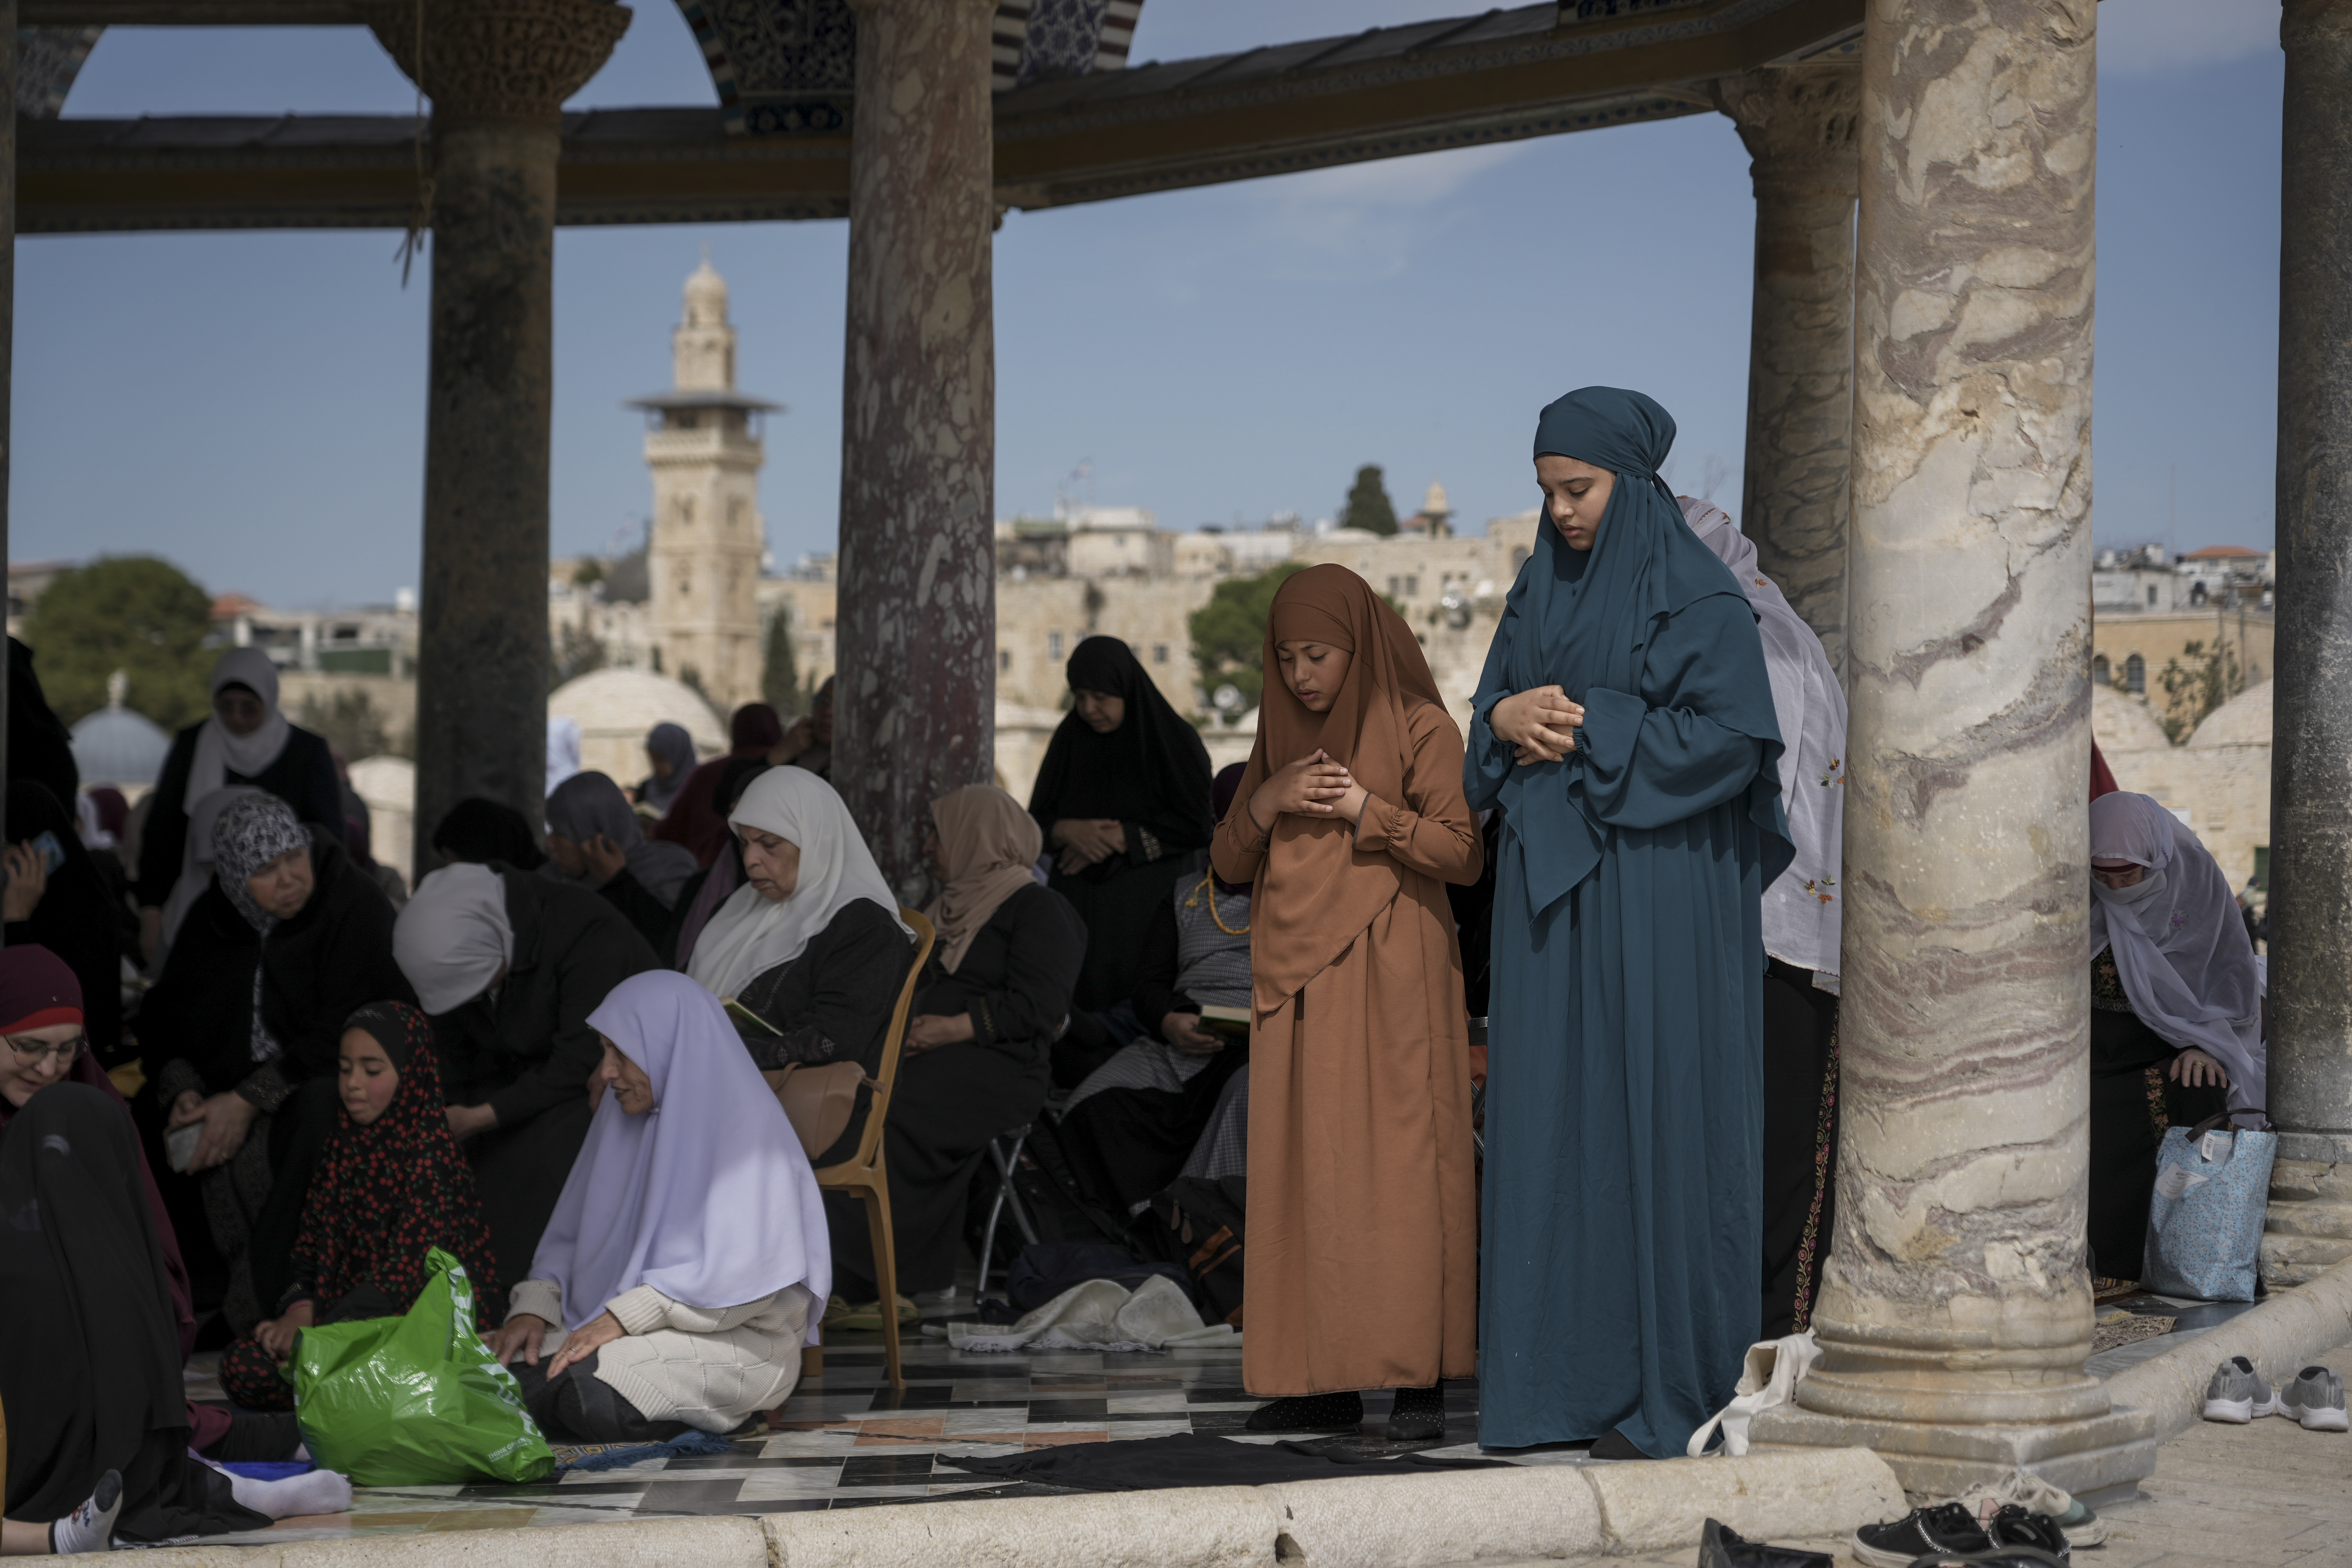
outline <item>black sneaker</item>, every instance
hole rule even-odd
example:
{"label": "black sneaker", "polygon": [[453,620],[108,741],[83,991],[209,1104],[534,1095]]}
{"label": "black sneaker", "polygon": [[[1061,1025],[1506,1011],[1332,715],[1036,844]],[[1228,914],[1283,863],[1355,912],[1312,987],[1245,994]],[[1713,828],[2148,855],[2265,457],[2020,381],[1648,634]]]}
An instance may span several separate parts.
{"label": "black sneaker", "polygon": [[1830,1555],[1807,1551],[1772,1546],[1765,1542],[1748,1542],[1711,1517],[1705,1521],[1696,1568],[1834,1568]]}
{"label": "black sneaker", "polygon": [[2022,1546],[2039,1549],[2051,1554],[2060,1563],[2071,1563],[2071,1542],[2054,1520],[2047,1514],[2029,1512],[2019,1504],[2003,1504],[1986,1527],[1986,1532],[1996,1550]]}
{"label": "black sneaker", "polygon": [[1960,1554],[1990,1551],[1994,1545],[1967,1506],[1954,1501],[1917,1510],[1896,1521],[1864,1526],[1856,1531],[1853,1544],[1857,1560],[1870,1568],[1908,1568],[1919,1559],[1940,1553]]}

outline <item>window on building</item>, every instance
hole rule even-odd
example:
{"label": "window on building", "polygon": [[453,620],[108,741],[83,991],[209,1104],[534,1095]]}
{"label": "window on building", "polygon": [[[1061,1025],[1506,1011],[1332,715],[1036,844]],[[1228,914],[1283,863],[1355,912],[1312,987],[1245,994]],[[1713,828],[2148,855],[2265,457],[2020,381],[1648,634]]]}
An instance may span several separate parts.
{"label": "window on building", "polygon": [[1047,651],[1049,658],[1059,659],[1064,657],[1064,634],[1058,630],[1048,633],[1047,643]]}
{"label": "window on building", "polygon": [[2104,655],[2095,657],[2092,668],[2092,678],[2095,683],[2100,685],[2111,685],[2111,667],[2108,659]]}
{"label": "window on building", "polygon": [[2208,595],[2205,584],[2200,581],[2192,584],[2189,595],[2190,605],[2200,606],[2205,604]]}
{"label": "window on building", "polygon": [[2146,590],[2147,605],[2151,607],[2157,606],[2158,596],[2158,589],[2155,584],[2149,584]]}
{"label": "window on building", "polygon": [[1013,656],[1010,651],[999,649],[999,668],[1001,673],[1009,672],[1013,663]]}
{"label": "window on building", "polygon": [[693,523],[695,509],[693,497],[679,497],[677,507],[678,519],[682,525],[689,526]]}
{"label": "window on building", "polygon": [[1404,596],[1409,597],[1418,596],[1418,579],[1417,574],[1406,575],[1404,582]]}
{"label": "window on building", "polygon": [[2144,695],[2146,691],[2146,662],[2143,657],[2136,653],[2126,658],[2125,668],[2125,682],[2126,689],[2135,695]]}
{"label": "window on building", "polygon": [[1153,660],[1156,664],[1166,665],[1169,661],[1169,647],[1164,644],[1154,644],[1152,650]]}

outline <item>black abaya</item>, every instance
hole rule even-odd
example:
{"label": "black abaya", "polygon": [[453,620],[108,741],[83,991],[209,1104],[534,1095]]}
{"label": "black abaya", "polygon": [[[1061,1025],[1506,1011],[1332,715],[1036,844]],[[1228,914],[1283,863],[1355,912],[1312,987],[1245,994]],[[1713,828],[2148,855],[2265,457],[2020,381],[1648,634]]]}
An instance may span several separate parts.
{"label": "black abaya", "polygon": [[2090,1142],[2086,1232],[2095,1276],[2134,1281],[2140,1277],[2158,1149],[2169,1126],[2190,1126],[2227,1108],[2227,1089],[2218,1087],[2189,1087],[2173,1080],[2166,1070],[2178,1050],[2132,1013],[2111,952],[2104,950],[2092,964]]}
{"label": "black abaya", "polygon": [[82,992],[87,1037],[101,1066],[111,1068],[121,1059],[121,966],[129,912],[102,876],[95,859],[82,843],[68,807],[39,782],[21,778],[6,786],[6,828],[8,843],[25,843],[48,832],[59,846],[63,861],[48,875],[42,899],[26,920],[6,924],[5,944],[46,946],[73,970]]}
{"label": "black abaya", "polygon": [[1048,885],[1074,906],[1088,934],[1087,949],[1073,997],[1076,1006],[1091,1012],[1113,1007],[1133,996],[1139,952],[1153,914],[1192,864],[1190,851],[1206,847],[1214,827],[1208,753],[1197,730],[1174,710],[1127,645],[1112,637],[1091,637],[1079,643],[1066,667],[1071,688],[1116,695],[1126,704],[1120,725],[1099,735],[1075,711],[1066,716],[1053,735],[1028,805],[1053,856],[1055,826],[1064,820],[1118,820],[1124,833],[1126,850],[1070,875],[1056,869]]}
{"label": "black abaya", "polygon": [[116,1534],[138,1542],[267,1527],[268,1520],[235,1503],[226,1479],[186,1458],[191,1436],[170,1291],[140,1172],[134,1132],[118,1107],[88,1086],[66,1082],[37,1092],[0,1135],[0,1300],[8,1303],[9,1332],[0,1338],[0,1401],[10,1416],[5,1514],[36,1523],[66,1516],[86,1500],[107,1469],[121,1471],[125,1490]]}
{"label": "black abaya", "polygon": [[1807,1329],[1832,1227],[1837,1135],[1837,997],[1813,986],[1811,972],[1771,959],[1763,987],[1763,1047],[1764,1050],[1762,1340],[1777,1339]]}

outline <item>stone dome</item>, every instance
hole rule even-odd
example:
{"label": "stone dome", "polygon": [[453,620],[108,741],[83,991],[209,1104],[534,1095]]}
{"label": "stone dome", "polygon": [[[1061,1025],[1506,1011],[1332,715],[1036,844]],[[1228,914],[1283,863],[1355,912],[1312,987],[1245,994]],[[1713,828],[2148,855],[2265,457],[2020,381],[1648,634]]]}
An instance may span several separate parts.
{"label": "stone dome", "polygon": [[2265,680],[2245,689],[2210,715],[2200,725],[2186,744],[2194,748],[2238,744],[2270,745],[2273,738],[2273,682]]}
{"label": "stone dome", "polygon": [[562,686],[548,700],[549,716],[572,718],[581,728],[581,764],[584,771],[601,771],[625,785],[635,785],[650,769],[643,743],[654,725],[666,721],[682,724],[693,740],[699,759],[718,755],[726,750],[726,733],[707,701],[691,689],[674,679],[640,669],[608,668],[591,672]]}
{"label": "stone dome", "polygon": [[2147,704],[2111,686],[2094,686],[2092,710],[2093,736],[2102,753],[2107,755],[2168,747],[2170,743],[2158,717]]}
{"label": "stone dome", "polygon": [[71,748],[83,785],[152,786],[158,777],[172,743],[170,733],[139,712],[119,706],[110,706],[85,716],[71,727]]}

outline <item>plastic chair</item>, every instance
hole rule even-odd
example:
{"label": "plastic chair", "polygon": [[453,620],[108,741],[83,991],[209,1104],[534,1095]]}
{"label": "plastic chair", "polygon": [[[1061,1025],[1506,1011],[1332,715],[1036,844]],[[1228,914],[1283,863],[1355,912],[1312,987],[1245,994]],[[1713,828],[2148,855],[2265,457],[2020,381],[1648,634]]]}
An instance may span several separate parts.
{"label": "plastic chair", "polygon": [[999,1184],[986,1221],[980,1253],[980,1267],[974,1299],[983,1296],[992,1258],[993,1242],[1002,1211],[1010,1204],[1015,1223],[1029,1244],[1037,1245],[1041,1239],[1014,1188],[1013,1173],[1027,1137],[1032,1133],[1033,1124],[1023,1124],[1001,1133],[990,1141],[987,1151],[998,1169]]}
{"label": "plastic chair", "polygon": [[[820,1188],[844,1191],[862,1201],[867,1217],[880,1300],[887,1381],[892,1389],[904,1389],[897,1303],[895,1256],[885,1158],[885,1125],[917,984],[935,942],[935,928],[921,913],[901,906],[898,914],[916,934],[917,946],[886,1036],[877,1079],[857,1150],[847,1159],[814,1172]],[[803,1375],[822,1371],[821,1348],[803,1352]]]}

